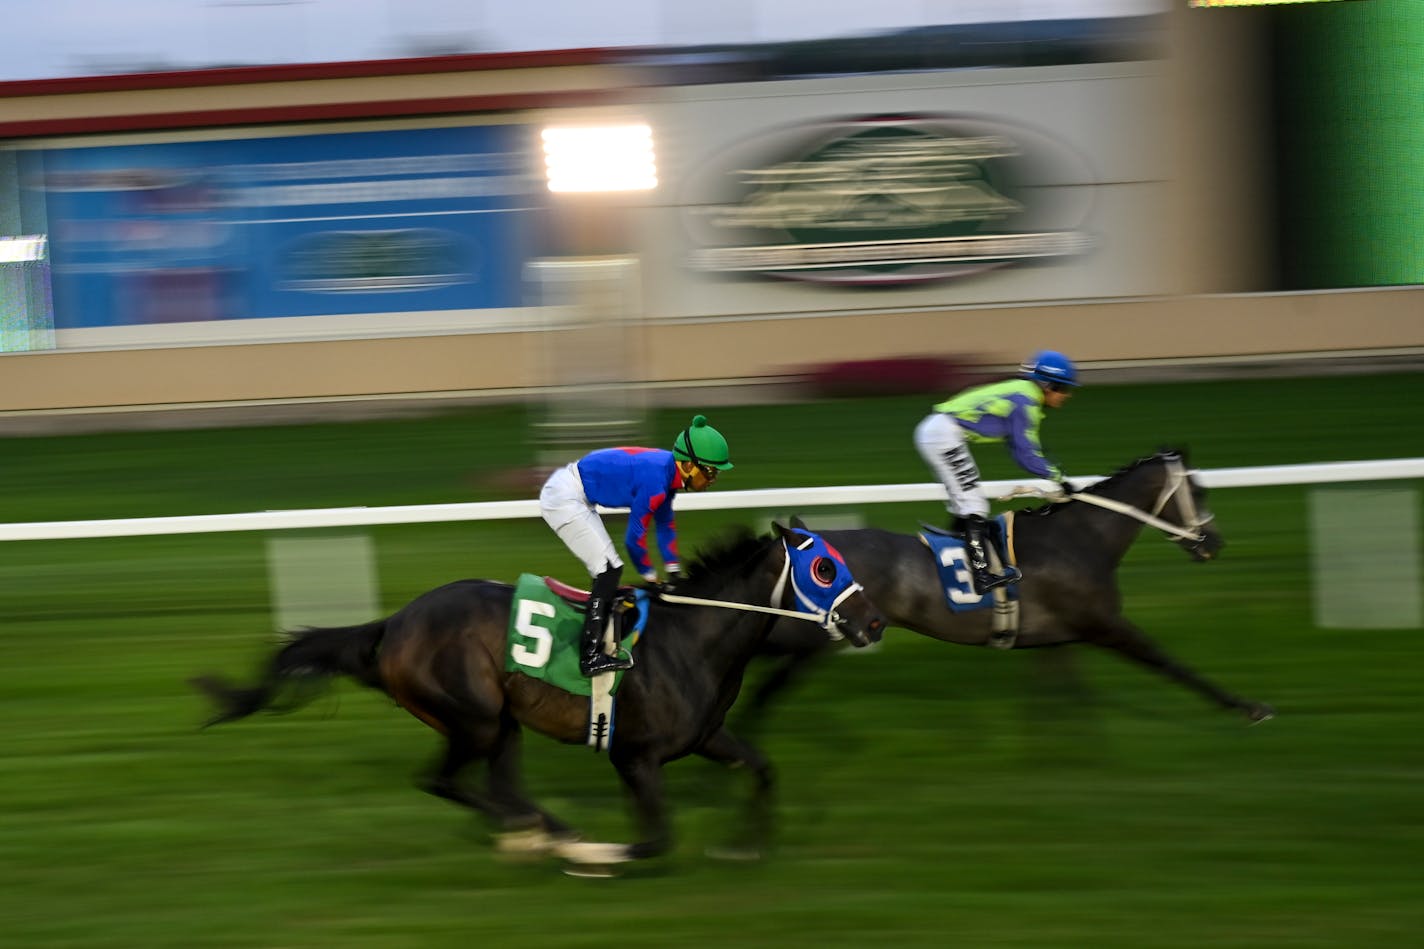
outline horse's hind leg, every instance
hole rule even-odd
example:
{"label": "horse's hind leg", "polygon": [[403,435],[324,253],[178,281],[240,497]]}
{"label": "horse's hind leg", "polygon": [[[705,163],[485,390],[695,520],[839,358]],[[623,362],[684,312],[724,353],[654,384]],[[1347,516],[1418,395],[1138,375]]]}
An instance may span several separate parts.
{"label": "horse's hind leg", "polygon": [[755,746],[722,728],[696,751],[699,755],[734,769],[743,768],[750,770],[755,782],[752,797],[748,803],[743,830],[730,846],[711,851],[712,855],[735,859],[758,859],[771,839],[774,821],[775,772],[769,761]]}
{"label": "horse's hind leg", "polygon": [[[496,824],[495,845],[501,853],[525,854],[549,852],[562,838],[574,836],[567,826],[541,811],[518,792],[516,780],[513,791],[510,785],[511,768],[517,769],[519,728],[510,718],[510,727],[489,725],[466,730],[448,729],[445,753],[421,786],[430,793],[481,813]],[[459,778],[469,765],[482,760],[490,763],[489,791],[482,792]],[[507,749],[512,740],[516,745],[512,762]]]}
{"label": "horse's hind leg", "polygon": [[1115,651],[1152,669],[1212,700],[1224,709],[1243,712],[1252,724],[1274,717],[1274,710],[1268,705],[1243,698],[1227,691],[1171,657],[1159,647],[1140,629],[1124,618],[1117,617],[1094,635],[1084,636],[1084,640]]}
{"label": "horse's hind leg", "polygon": [[527,825],[540,831],[551,843],[558,839],[576,839],[578,835],[571,827],[538,806],[528,797],[523,787],[522,768],[522,730],[518,722],[506,709],[501,716],[500,733],[490,757],[489,793],[514,815],[510,822],[514,825]]}
{"label": "horse's hind leg", "polygon": [[503,807],[491,797],[476,790],[458,779],[470,764],[489,758],[491,739],[463,730],[446,728],[446,746],[442,755],[426,777],[418,783],[421,788],[431,794],[478,811],[494,819],[502,821],[506,815]]}

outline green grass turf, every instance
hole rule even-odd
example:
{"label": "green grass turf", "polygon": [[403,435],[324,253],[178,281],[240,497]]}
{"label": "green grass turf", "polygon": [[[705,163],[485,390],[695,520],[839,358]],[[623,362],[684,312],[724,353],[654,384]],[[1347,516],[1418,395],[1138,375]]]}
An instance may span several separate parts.
{"label": "green grass turf", "polygon": [[[762,739],[781,776],[779,847],[759,866],[719,865],[701,854],[722,837],[746,786],[697,759],[666,770],[679,843],[673,855],[617,881],[570,880],[548,864],[514,865],[495,859],[475,818],[410,788],[410,777],[438,747],[435,735],[381,698],[345,683],[297,714],[196,731],[206,709],[183,681],[197,671],[249,672],[271,639],[265,536],[237,534],[0,544],[0,945],[22,947],[323,947],[610,946],[1332,947],[1416,944],[1424,915],[1420,672],[1424,667],[1422,631],[1315,629],[1311,611],[1307,486],[1213,491],[1212,504],[1230,544],[1222,561],[1202,566],[1146,533],[1121,569],[1128,613],[1179,657],[1231,688],[1278,705],[1280,718],[1253,729],[1150,674],[1084,648],[1003,654],[946,645],[894,630],[874,653],[837,655],[780,708]],[[39,520],[528,497],[508,475],[534,457],[524,409],[498,408],[403,421],[5,440],[3,520]],[[1089,388],[1045,424],[1045,443],[1072,473],[1104,473],[1162,443],[1187,444],[1202,468],[1424,455],[1416,407],[1424,402],[1424,378],[1396,376]],[[908,438],[928,399],[892,398],[709,410],[738,461],[721,488],[927,481]],[[372,529],[386,609],[455,576],[512,577],[523,569],[576,575],[576,564],[539,522],[394,526]],[[543,803],[598,838],[628,839],[625,804],[606,760],[532,736],[527,743],[530,788]],[[866,518],[904,530],[939,516],[933,505],[865,506]],[[768,512],[688,513],[679,518],[689,548],[725,524]],[[658,412],[649,441],[668,443],[690,412]],[[979,452],[987,478],[1015,474],[993,448]]]}

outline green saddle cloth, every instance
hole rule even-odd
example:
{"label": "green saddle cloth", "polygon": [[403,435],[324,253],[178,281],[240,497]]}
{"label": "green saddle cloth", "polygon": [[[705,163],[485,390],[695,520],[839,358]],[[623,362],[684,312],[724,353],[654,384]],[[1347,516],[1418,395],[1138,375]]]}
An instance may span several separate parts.
{"label": "green saddle cloth", "polygon": [[[526,573],[520,576],[515,589],[508,630],[505,669],[539,679],[572,694],[586,696],[592,695],[592,681],[581,674],[579,667],[579,641],[585,615],[552,591],[540,576]],[[624,637],[621,644],[626,649],[631,649],[638,636],[636,631]],[[624,673],[616,671],[612,691],[616,691]]]}

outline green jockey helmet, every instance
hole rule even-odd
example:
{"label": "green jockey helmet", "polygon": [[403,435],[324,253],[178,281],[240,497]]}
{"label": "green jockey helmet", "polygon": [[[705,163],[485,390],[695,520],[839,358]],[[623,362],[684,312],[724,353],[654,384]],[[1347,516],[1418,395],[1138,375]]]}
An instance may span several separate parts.
{"label": "green jockey helmet", "polygon": [[725,471],[734,467],[729,458],[729,449],[725,438],[715,429],[710,426],[705,416],[697,415],[692,420],[691,424],[678,435],[674,442],[673,451],[676,458]]}

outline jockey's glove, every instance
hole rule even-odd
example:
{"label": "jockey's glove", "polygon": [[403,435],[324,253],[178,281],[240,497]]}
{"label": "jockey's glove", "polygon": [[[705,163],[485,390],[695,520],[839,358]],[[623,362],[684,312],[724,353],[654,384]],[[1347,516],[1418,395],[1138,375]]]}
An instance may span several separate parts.
{"label": "jockey's glove", "polygon": [[666,581],[659,581],[655,578],[650,580],[646,580],[645,587],[649,592],[657,596],[674,592],[675,584],[681,581],[682,575],[678,572],[669,572]]}

